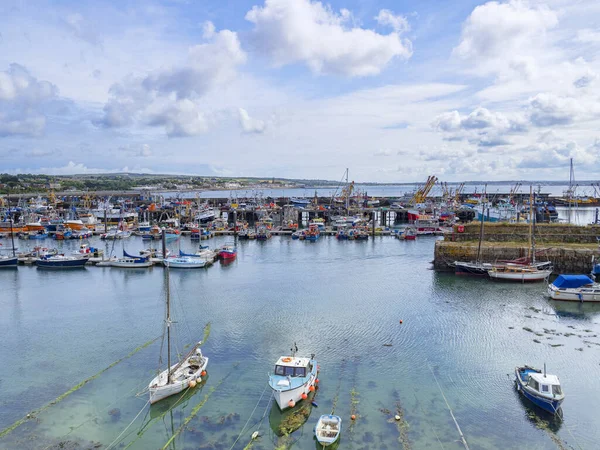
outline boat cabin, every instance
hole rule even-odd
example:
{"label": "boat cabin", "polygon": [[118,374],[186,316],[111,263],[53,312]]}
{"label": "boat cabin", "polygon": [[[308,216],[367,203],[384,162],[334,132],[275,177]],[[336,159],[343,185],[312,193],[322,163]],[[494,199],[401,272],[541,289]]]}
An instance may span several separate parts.
{"label": "boat cabin", "polygon": [[288,357],[282,356],[276,363],[274,374],[279,376],[290,377],[306,377],[312,372],[312,365],[309,358],[297,357]]}
{"label": "boat cabin", "polygon": [[557,376],[553,375],[534,372],[529,372],[526,374],[527,378],[527,386],[541,395],[548,398],[560,397],[563,395],[559,380]]}

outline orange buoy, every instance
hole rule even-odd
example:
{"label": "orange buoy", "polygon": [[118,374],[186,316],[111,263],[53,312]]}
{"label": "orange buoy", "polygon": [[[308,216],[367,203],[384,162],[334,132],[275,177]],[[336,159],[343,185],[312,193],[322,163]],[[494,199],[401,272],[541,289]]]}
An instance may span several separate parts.
{"label": "orange buoy", "polygon": [[354,415],[351,415],[351,420],[355,420],[356,419],[356,415],[352,414]]}
{"label": "orange buoy", "polygon": [[404,322],[401,320],[399,320],[399,323],[401,324]]}
{"label": "orange buoy", "polygon": [[202,377],[206,376],[207,373],[204,369],[201,373],[201,376],[204,376]]}
{"label": "orange buoy", "polygon": [[308,396],[307,395],[306,393],[302,393],[301,397],[302,397],[303,400],[306,400]]}
{"label": "orange buoy", "polygon": [[288,405],[291,409],[292,408],[295,406],[295,402],[294,400],[290,400],[288,403]]}
{"label": "orange buoy", "polygon": [[319,378],[315,379],[315,383],[318,384],[319,383],[319,379],[317,379]]}
{"label": "orange buoy", "polygon": [[314,386],[310,386],[309,389],[310,392],[314,392],[315,391],[315,387]]}

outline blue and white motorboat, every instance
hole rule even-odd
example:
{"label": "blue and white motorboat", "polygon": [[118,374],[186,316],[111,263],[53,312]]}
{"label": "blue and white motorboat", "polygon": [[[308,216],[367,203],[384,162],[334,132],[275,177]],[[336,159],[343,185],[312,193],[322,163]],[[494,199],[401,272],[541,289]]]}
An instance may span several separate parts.
{"label": "blue and white motorboat", "polygon": [[89,259],[89,256],[71,256],[60,254],[49,256],[43,256],[35,260],[35,264],[40,268],[63,269],[80,268],[85,266]]}
{"label": "blue and white motorboat", "polygon": [[269,385],[273,391],[273,395],[277,404],[281,410],[294,407],[299,401],[307,398],[309,393],[315,389],[318,367],[313,354],[309,357],[299,357],[295,356],[297,348],[293,350],[291,356],[282,356],[277,360],[274,373],[269,375]]}
{"label": "blue and white motorboat", "polygon": [[339,416],[333,415],[322,415],[319,419],[315,428],[315,436],[318,442],[325,447],[334,444],[340,437],[342,420]]}
{"label": "blue and white motorboat", "polygon": [[548,287],[548,295],[554,300],[586,302],[600,302],[600,283],[596,283],[588,275],[559,275]]}
{"label": "blue and white motorboat", "polygon": [[163,262],[166,267],[175,268],[182,268],[189,269],[202,268],[206,266],[206,261],[200,257],[186,256],[178,256],[164,259]]}
{"label": "blue and white motorboat", "polygon": [[115,260],[110,261],[110,267],[129,268],[147,268],[152,266],[153,262],[151,261],[149,256],[134,256],[129,254],[123,249],[123,257]]}
{"label": "blue and white motorboat", "polygon": [[556,414],[565,398],[558,377],[554,375],[547,374],[544,366],[544,371],[539,370],[526,365],[524,366],[515,368],[517,390],[526,398],[539,407],[552,414]]}

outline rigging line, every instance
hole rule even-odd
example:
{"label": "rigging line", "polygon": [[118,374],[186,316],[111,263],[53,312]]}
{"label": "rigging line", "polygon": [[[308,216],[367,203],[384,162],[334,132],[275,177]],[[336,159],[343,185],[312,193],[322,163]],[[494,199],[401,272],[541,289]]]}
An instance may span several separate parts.
{"label": "rigging line", "polygon": [[138,413],[135,417],[119,435],[115,439],[106,449],[106,450],[110,450],[111,446],[112,448],[120,438],[127,430],[133,424],[148,405],[151,401],[149,399],[146,403]]}
{"label": "rigging line", "polygon": [[[439,437],[439,436],[436,431],[434,426],[431,426],[431,427],[442,450],[445,450],[445,448]],[[422,406],[419,402],[415,392],[414,397],[415,395],[415,399],[419,405],[419,407],[425,417],[427,417],[427,415],[424,410]]]}
{"label": "rigging line", "polygon": [[243,434],[254,413],[263,397],[266,390],[269,386],[268,384],[265,384],[265,388],[263,390],[259,399],[251,413],[248,419],[237,438],[234,442],[230,449],[230,450],[233,449],[236,444],[239,440]]}
{"label": "rigging line", "polygon": [[466,449],[469,450],[469,447],[463,434],[458,423],[448,402],[446,398],[434,372],[429,364],[428,365],[428,366],[440,391],[453,420],[460,436],[463,444]]}

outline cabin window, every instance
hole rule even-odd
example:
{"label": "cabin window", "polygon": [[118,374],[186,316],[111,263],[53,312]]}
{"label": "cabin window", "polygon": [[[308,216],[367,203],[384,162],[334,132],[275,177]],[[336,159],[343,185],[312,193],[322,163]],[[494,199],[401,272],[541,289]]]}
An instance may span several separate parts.
{"label": "cabin window", "polygon": [[552,391],[554,395],[562,395],[562,391],[560,385],[553,385],[552,387]]}
{"label": "cabin window", "polygon": [[294,367],[288,367],[286,366],[284,367],[285,371],[284,375],[287,376],[294,376]]}
{"label": "cabin window", "polygon": [[295,373],[294,375],[298,377],[305,377],[306,375],[306,368],[304,367],[296,367],[295,369]]}
{"label": "cabin window", "polygon": [[529,387],[530,386],[537,391],[539,391],[539,383],[535,380],[531,378],[530,379],[528,385],[529,383]]}
{"label": "cabin window", "polygon": [[549,386],[547,385],[542,385],[542,387],[541,392],[545,393],[549,393]]}
{"label": "cabin window", "polygon": [[275,370],[275,374],[278,375],[283,376],[284,374],[284,366],[277,365]]}

